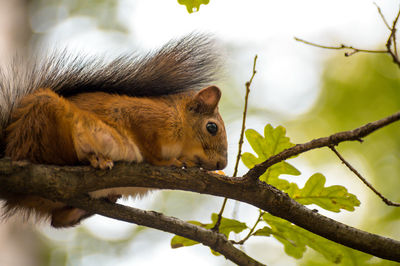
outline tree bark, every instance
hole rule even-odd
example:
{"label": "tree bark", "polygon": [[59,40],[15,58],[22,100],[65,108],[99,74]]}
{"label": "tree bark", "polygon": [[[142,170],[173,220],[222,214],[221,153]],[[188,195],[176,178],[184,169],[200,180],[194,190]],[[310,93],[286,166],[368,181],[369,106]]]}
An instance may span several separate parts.
{"label": "tree bark", "polygon": [[[0,160],[0,195],[15,194],[32,194],[72,204],[73,206],[82,207],[86,203],[73,200],[81,197],[89,192],[110,187],[149,187],[153,188],[183,190],[230,198],[245,202],[291,222],[309,231],[346,246],[383,258],[400,262],[400,242],[395,240],[366,232],[346,225],[314,212],[290,198],[287,194],[282,192],[271,186],[256,180],[245,178],[236,178],[224,176],[197,169],[182,169],[171,167],[157,167],[145,164],[133,164],[119,163],[110,171],[95,170],[89,167],[65,167],[45,165],[37,165],[26,162],[13,162],[6,158]],[[115,212],[110,208],[105,208],[100,214],[111,217]],[[97,213],[100,211],[90,206],[90,211]]]}

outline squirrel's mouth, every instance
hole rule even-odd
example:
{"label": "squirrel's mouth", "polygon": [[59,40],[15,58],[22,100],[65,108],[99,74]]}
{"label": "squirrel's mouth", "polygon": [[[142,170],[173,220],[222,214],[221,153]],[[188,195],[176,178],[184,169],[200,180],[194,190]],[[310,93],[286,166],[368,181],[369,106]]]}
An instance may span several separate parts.
{"label": "squirrel's mouth", "polygon": [[194,157],[195,161],[195,165],[206,170],[221,170],[225,168],[227,163],[226,159],[222,160],[205,161],[200,158],[199,156],[196,156]]}

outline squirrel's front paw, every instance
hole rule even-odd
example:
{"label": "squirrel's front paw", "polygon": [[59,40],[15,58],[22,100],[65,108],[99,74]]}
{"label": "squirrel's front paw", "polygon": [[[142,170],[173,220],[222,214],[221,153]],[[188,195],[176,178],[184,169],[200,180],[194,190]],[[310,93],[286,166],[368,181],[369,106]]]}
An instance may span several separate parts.
{"label": "squirrel's front paw", "polygon": [[168,163],[166,164],[169,166],[173,166],[182,168],[180,167],[186,167],[185,163],[184,163],[181,161],[177,159],[173,159]]}
{"label": "squirrel's front paw", "polygon": [[97,154],[90,154],[88,157],[88,159],[92,167],[93,166],[95,168],[99,168],[103,170],[105,169],[109,169],[111,170],[114,165],[112,160],[109,158],[100,154],[96,155]]}
{"label": "squirrel's front paw", "polygon": [[185,168],[194,166],[195,165],[190,162],[185,162],[176,158],[172,158],[174,159],[165,160],[153,161],[152,164],[160,166],[173,166],[181,168]]}

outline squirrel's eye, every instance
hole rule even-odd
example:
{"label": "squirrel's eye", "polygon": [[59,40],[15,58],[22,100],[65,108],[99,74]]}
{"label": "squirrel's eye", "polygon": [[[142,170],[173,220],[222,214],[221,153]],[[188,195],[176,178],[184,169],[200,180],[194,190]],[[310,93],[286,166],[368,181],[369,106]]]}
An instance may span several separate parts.
{"label": "squirrel's eye", "polygon": [[208,122],[206,126],[207,131],[212,135],[214,136],[214,134],[215,136],[218,130],[218,126],[213,122]]}

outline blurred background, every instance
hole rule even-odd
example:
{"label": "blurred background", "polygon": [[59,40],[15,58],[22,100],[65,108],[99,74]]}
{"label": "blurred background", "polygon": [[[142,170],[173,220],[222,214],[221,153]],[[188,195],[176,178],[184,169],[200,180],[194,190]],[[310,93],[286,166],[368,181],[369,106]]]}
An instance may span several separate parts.
{"label": "blurred background", "polygon": [[[293,143],[300,143],[340,131],[352,129],[394,113],[400,109],[400,70],[387,55],[357,53],[350,57],[344,57],[344,51],[323,50],[294,41],[294,36],[325,45],[345,44],[364,49],[383,49],[389,33],[372,1],[360,0],[323,1],[319,0],[284,0],[280,1],[260,0],[245,1],[231,0],[210,0],[209,5],[202,5],[197,13],[189,14],[184,6],[175,1],[155,0],[0,0],[0,64],[7,64],[7,56],[14,53],[29,53],[31,46],[42,50],[66,47],[82,53],[115,55],[131,51],[142,53],[155,49],[170,39],[195,31],[213,33],[221,43],[226,57],[226,70],[219,84],[224,93],[220,109],[226,124],[229,141],[230,162],[225,172],[232,175],[237,149],[246,81],[250,78],[254,56],[258,54],[257,73],[251,86],[250,105],[247,127],[261,132],[267,123],[284,126]],[[223,258],[211,255],[208,248],[200,245],[177,249],[170,249],[170,234],[96,216],[84,221],[82,225],[72,229],[56,230],[45,224],[35,226],[18,218],[0,223],[0,266],[89,265],[193,265],[232,265]],[[400,210],[387,206],[344,167],[328,148],[309,152],[290,161],[303,175],[291,179],[302,185],[311,174],[320,172],[327,176],[327,185],[342,184],[360,199],[362,205],[353,212],[330,213],[319,210],[324,214],[358,228],[400,240]],[[337,148],[378,190],[393,201],[400,201],[400,125],[393,124],[366,138],[364,143],[343,143]],[[199,194],[175,191],[158,191],[141,200],[122,202],[141,208],[158,211],[185,220],[197,220],[208,224],[212,212],[218,212],[223,199]],[[269,265],[329,265],[325,259],[309,250],[302,260],[296,260],[287,256],[279,242],[266,238],[253,238],[243,247],[249,255]],[[224,217],[234,217],[251,225],[257,218],[257,208],[229,201]],[[376,1],[390,24],[396,16],[400,1]],[[391,263],[374,258],[368,262],[374,265],[387,265]],[[346,265],[359,265],[357,258],[360,254],[355,252],[354,260],[342,262]],[[239,174],[244,174],[247,169],[241,164]],[[244,151],[252,151],[245,142]]]}

